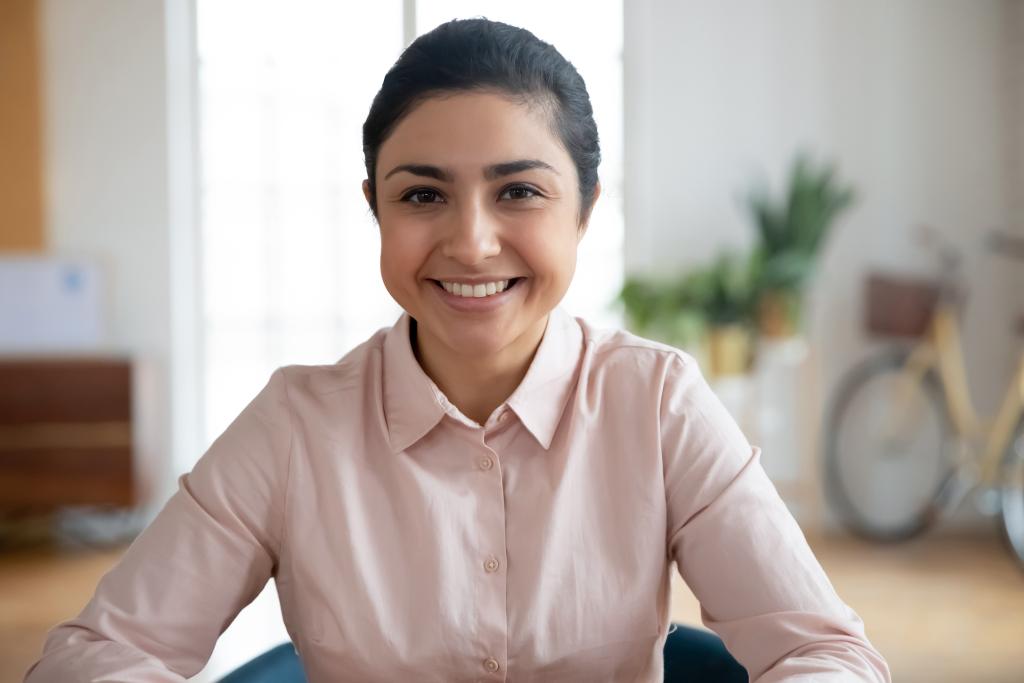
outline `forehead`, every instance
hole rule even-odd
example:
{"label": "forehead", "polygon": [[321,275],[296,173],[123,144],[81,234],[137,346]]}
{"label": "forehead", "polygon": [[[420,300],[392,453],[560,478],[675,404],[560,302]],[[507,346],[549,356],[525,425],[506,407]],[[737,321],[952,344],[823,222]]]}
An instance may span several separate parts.
{"label": "forehead", "polygon": [[392,133],[381,146],[378,158],[378,172],[384,172],[394,164],[409,163],[434,164],[452,169],[458,174],[459,170],[469,171],[512,159],[532,158],[542,160],[561,170],[571,168],[572,161],[553,130],[551,114],[548,108],[538,103],[525,103],[500,94],[488,93],[458,93],[432,97],[419,104],[400,121]]}

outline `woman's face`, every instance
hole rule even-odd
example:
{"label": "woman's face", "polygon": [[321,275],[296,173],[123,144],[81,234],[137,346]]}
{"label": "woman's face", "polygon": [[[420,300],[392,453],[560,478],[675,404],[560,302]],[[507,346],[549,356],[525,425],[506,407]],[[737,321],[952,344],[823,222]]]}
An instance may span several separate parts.
{"label": "woman's face", "polygon": [[[499,94],[451,94],[426,100],[404,117],[380,148],[376,173],[378,218],[381,235],[381,270],[384,284],[396,301],[417,321],[419,344],[438,343],[459,355],[482,357],[538,341],[547,315],[564,296],[574,272],[578,244],[583,232],[578,221],[580,206],[577,172],[570,156],[551,129],[548,114],[542,107],[517,103]],[[508,289],[497,292],[507,280]]]}

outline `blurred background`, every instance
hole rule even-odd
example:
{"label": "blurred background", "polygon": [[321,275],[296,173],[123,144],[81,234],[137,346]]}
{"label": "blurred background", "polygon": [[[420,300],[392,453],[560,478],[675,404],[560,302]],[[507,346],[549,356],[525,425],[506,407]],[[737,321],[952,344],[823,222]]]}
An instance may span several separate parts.
{"label": "blurred background", "polygon": [[[377,230],[362,198],[361,124],[385,72],[410,41],[447,19],[480,15],[526,27],[558,48],[581,72],[591,93],[602,141],[602,194],[580,253],[576,277],[563,307],[598,324],[627,327],[690,351],[750,439],[764,447],[762,461],[840,594],[866,621],[867,633],[902,681],[1024,681],[1024,259],[1024,0],[656,0],[500,3],[487,0],[1,0],[0,28],[0,680],[20,680],[53,623],[76,614],[137,531],[157,512],[186,472],[280,365],[331,363],[400,313],[379,280]],[[286,637],[272,584],[226,631],[199,681],[212,681]],[[700,626],[699,605],[676,576],[672,617]]]}

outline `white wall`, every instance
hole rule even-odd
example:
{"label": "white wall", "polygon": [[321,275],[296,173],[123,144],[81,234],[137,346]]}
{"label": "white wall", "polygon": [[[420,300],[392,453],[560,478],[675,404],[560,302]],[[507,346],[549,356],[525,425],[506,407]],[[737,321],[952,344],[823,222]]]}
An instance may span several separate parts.
{"label": "white wall", "polygon": [[[1021,100],[1009,89],[1011,55],[1005,24],[1021,3],[1001,0],[833,0],[827,3],[814,0],[632,0],[626,3],[626,272],[670,269],[708,260],[720,247],[748,245],[754,237],[740,202],[741,194],[765,173],[777,189],[793,153],[801,147],[838,161],[840,173],[860,191],[860,203],[841,219],[824,253],[808,325],[821,380],[819,395],[827,396],[841,373],[866,352],[868,343],[860,331],[860,286],[865,270],[876,267],[925,272],[932,262],[911,240],[907,228],[919,222],[933,223],[971,253],[967,266],[972,288],[965,341],[974,394],[982,411],[994,411],[1018,347],[1003,318],[1020,300],[1019,264],[997,260],[981,251],[981,238],[990,227],[1011,225],[1013,204],[1020,213],[1020,176],[1013,173],[1022,153],[1020,118],[1010,119]],[[968,509],[966,523],[977,523]]]}
{"label": "white wall", "polygon": [[42,0],[40,25],[43,72],[47,237],[51,251],[92,255],[105,267],[110,351],[131,355],[137,361],[133,404],[137,469],[150,514],[172,493],[181,462],[193,462],[200,444],[196,361],[195,292],[193,137],[190,114],[194,79],[190,0]]}
{"label": "white wall", "polygon": [[[1006,32],[1009,45],[1009,59],[1011,67],[1007,74],[1006,86],[1012,97],[1009,120],[1010,128],[1008,132],[1010,143],[1015,152],[1011,160],[1010,187],[1011,209],[1015,225],[1020,235],[1024,235],[1024,0],[1007,0],[1007,11]],[[1019,281],[1021,286],[1018,291],[1024,290],[1024,274]]]}
{"label": "white wall", "polygon": [[166,117],[163,4],[157,0],[134,2],[110,0],[42,0],[41,5],[44,92],[47,241],[52,251],[89,254],[103,263],[108,295],[111,350],[128,353],[140,362],[134,386],[135,447],[150,487],[164,486],[161,463],[167,463],[168,411],[169,302]]}

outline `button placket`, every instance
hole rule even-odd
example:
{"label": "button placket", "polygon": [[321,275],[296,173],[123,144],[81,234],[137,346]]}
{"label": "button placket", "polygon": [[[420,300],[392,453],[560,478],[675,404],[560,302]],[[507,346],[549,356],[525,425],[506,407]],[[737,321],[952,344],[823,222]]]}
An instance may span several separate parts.
{"label": "button placket", "polygon": [[501,569],[507,553],[504,484],[498,453],[485,443],[470,466],[477,470],[476,487],[481,496],[477,514],[475,519],[478,530],[476,535],[478,556],[474,561],[476,565],[479,598],[476,603],[479,617],[478,636],[483,647],[479,654],[483,670],[480,674],[492,677],[486,680],[501,680],[504,663],[507,659],[508,640],[507,575]]}

